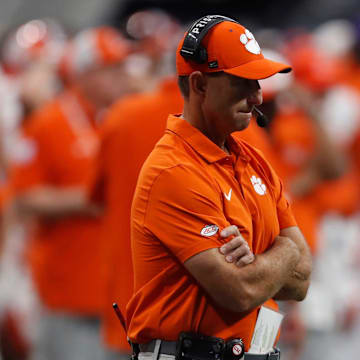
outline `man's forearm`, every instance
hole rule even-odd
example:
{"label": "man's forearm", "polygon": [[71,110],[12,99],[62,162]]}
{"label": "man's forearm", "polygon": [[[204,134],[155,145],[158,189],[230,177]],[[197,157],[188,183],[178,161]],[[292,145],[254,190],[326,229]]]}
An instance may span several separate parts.
{"label": "man's forearm", "polygon": [[282,235],[286,235],[298,246],[300,254],[300,258],[293,271],[288,274],[288,278],[284,285],[281,289],[274,297],[274,299],[279,300],[295,300],[300,301],[304,299],[306,295],[310,282],[310,277],[312,269],[312,263],[311,254],[309,249],[300,231],[296,230],[295,234],[293,234],[291,229],[285,229],[282,233]]}
{"label": "man's forearm", "polygon": [[291,276],[291,281],[283,286],[280,290],[273,298],[276,300],[293,300],[300,301],[304,300],[305,297],[307,293],[308,288],[310,284],[310,279],[305,280],[298,277],[299,274],[294,273],[292,277]]}
{"label": "man's forearm", "polygon": [[274,296],[284,285],[287,279],[287,274],[292,271],[299,259],[299,252],[297,247],[293,242],[286,238],[279,237],[268,251],[262,254],[256,255],[255,259],[252,263],[240,268],[233,264],[227,263],[223,257],[217,249],[212,249],[200,253],[185,262],[185,266],[219,305],[233,311],[240,312],[246,312],[255,308]]}
{"label": "man's forearm", "polygon": [[303,256],[293,271],[289,274],[288,279],[284,285],[278,293],[274,297],[274,299],[279,300],[291,300],[302,301],[305,297],[310,283],[311,265]]}
{"label": "man's forearm", "polygon": [[274,297],[287,284],[288,278],[288,274],[294,272],[296,264],[299,262],[300,254],[298,249],[294,243],[289,239],[284,237],[277,237],[272,247],[265,253],[257,255],[254,263],[247,266],[247,275],[243,281],[248,290],[253,295],[248,299],[252,299],[252,303],[250,302],[249,307],[253,308],[263,303],[270,298]]}
{"label": "man's forearm", "polygon": [[85,192],[80,187],[66,188],[61,189],[48,186],[41,186],[27,191],[16,198],[16,207],[20,214],[24,215],[45,217],[54,218],[75,215],[96,215],[97,210],[93,205],[88,203]]}

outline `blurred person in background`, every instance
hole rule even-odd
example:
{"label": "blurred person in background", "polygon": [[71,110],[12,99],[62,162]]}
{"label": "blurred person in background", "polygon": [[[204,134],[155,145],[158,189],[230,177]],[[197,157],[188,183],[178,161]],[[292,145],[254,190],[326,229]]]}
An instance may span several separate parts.
{"label": "blurred person in background", "polygon": [[31,310],[35,313],[33,297],[30,289],[30,282],[25,263],[22,259],[22,249],[24,238],[23,234],[17,230],[22,227],[15,225],[8,207],[9,193],[7,167],[9,155],[15,150],[14,145],[18,126],[21,120],[21,108],[17,94],[17,89],[13,81],[0,67],[0,353],[5,360],[10,358],[21,359],[26,358],[31,340],[29,329],[30,322],[35,319],[30,314]]}
{"label": "blurred person in background", "polygon": [[[352,296],[347,296],[357,291],[352,277],[348,275],[349,266],[344,261],[344,254],[353,246],[355,229],[347,219],[358,211],[359,193],[357,182],[357,175],[348,153],[341,140],[346,138],[357,125],[357,120],[349,111],[351,100],[340,106],[340,83],[342,87],[347,70],[344,60],[319,51],[319,46],[315,46],[313,38],[307,34],[295,39],[289,46],[287,53],[293,65],[295,78],[295,82],[279,93],[276,97],[266,98],[266,85],[271,81],[263,80],[264,98],[263,110],[272,117],[269,129],[270,138],[282,164],[282,173],[287,191],[290,196],[294,213],[311,247],[315,261],[315,269],[308,299],[300,307],[291,305],[287,310],[289,315],[285,318],[283,340],[294,346],[290,359],[299,359],[302,355],[307,359],[316,359],[320,352],[331,358],[330,343],[335,341],[334,336],[328,336],[332,329],[343,327],[348,311],[353,312]],[[329,275],[329,269],[335,267],[327,261],[325,267],[323,261],[332,246],[338,258],[336,269],[337,275]],[[340,123],[336,120],[341,113],[343,126],[336,131],[334,126]],[[347,218],[341,227],[338,216]],[[304,326],[310,331],[305,342]],[[327,217],[332,212],[338,213],[337,217]],[[352,351],[351,346],[347,346],[348,355]]]}
{"label": "blurred person in background", "polygon": [[[323,214],[319,227],[319,246],[315,268],[313,287],[309,292],[310,296],[304,304],[304,314],[310,330],[307,347],[304,355],[311,359],[310,351],[315,348],[329,359],[335,359],[336,355],[329,350],[330,345],[339,340],[338,351],[342,353],[344,357],[355,357],[360,350],[359,342],[360,326],[359,317],[360,309],[358,300],[360,293],[359,276],[360,272],[358,265],[360,228],[359,215],[359,168],[356,163],[356,153],[353,148],[360,130],[360,101],[359,92],[355,85],[359,77],[354,60],[354,46],[357,40],[353,25],[346,20],[332,20],[319,26],[313,33],[315,48],[323,53],[333,62],[337,63],[337,78],[325,91],[319,105],[319,119],[327,135],[343,155],[347,164],[347,171],[338,180],[326,183],[318,188],[316,198],[323,210]],[[315,309],[323,309],[322,313]]]}
{"label": "blurred person in background", "polygon": [[[137,56],[147,56],[148,61],[156,63],[147,68],[152,69],[149,74],[145,74],[144,79],[156,86],[153,90],[149,92],[149,83],[144,87],[142,93],[124,97],[117,101],[110,109],[101,128],[100,150],[97,156],[93,176],[90,187],[91,199],[105,209],[100,240],[102,248],[104,273],[106,283],[103,316],[103,331],[105,344],[108,348],[108,359],[129,358],[130,348],[126,338],[126,333],[116,316],[112,307],[113,302],[117,303],[121,312],[125,315],[125,307],[133,292],[133,277],[130,242],[130,216],[131,202],[135,188],[138,174],[144,161],[164,132],[168,113],[174,113],[181,112],[183,103],[174,75],[175,71],[174,58],[169,58],[168,51],[174,52],[179,37],[174,33],[165,35],[160,44],[157,39],[160,35],[156,33],[152,35],[149,28],[145,43],[146,47],[142,48],[143,40],[137,40]],[[158,12],[147,10],[147,22],[157,25]],[[173,23],[172,28],[178,27],[175,21],[161,13],[162,19]],[[143,23],[145,14],[142,14],[139,26]],[[132,22],[136,20],[136,14],[130,18]],[[131,61],[135,57],[130,57],[127,61]],[[138,80],[141,74],[135,74]],[[164,64],[161,68],[158,63]],[[139,84],[143,83],[140,78]]]}
{"label": "blurred person in background", "polygon": [[100,338],[100,319],[103,291],[100,269],[100,246],[99,239],[100,229],[99,208],[86,202],[86,186],[98,146],[98,125],[107,107],[116,99],[128,91],[127,79],[123,64],[130,50],[128,43],[118,31],[107,26],[81,31],[68,44],[60,65],[61,73],[66,80],[66,90],[54,99],[32,113],[22,127],[22,138],[17,145],[23,151],[11,160],[10,177],[12,190],[15,194],[16,211],[31,224],[32,237],[28,247],[28,256],[34,281],[42,306],[39,335],[33,354],[33,359],[98,359],[104,356]]}
{"label": "blurred person in background", "polygon": [[[8,185],[8,166],[12,158],[24,150],[18,143],[21,125],[26,119],[30,112],[52,98],[61,89],[61,82],[56,74],[57,64],[62,54],[66,39],[66,35],[62,26],[56,21],[52,19],[35,19],[16,27],[9,29],[2,37],[0,54],[2,66],[0,81],[0,138],[1,186],[11,200],[11,194],[7,191]],[[2,223],[1,231],[4,239],[4,250],[1,258],[0,283],[0,304],[1,308],[0,321],[0,345],[4,359],[23,359],[28,358],[31,346],[36,336],[38,307],[36,298],[29,272],[28,265],[24,258],[24,247],[28,236],[23,223],[17,216],[10,205],[12,201],[7,201],[1,209]]]}
{"label": "blurred person in background", "polygon": [[42,19],[34,19],[6,32],[3,36],[1,48],[1,61],[7,75],[12,78],[16,85],[19,99],[24,118],[34,110],[53,98],[62,89],[62,82],[57,72],[59,62],[62,56],[67,39],[67,35],[65,29],[58,21],[48,18]]}
{"label": "blurred person in background", "polygon": [[141,85],[143,91],[152,90],[157,86],[159,76],[166,76],[170,73],[173,73],[172,58],[172,45],[178,40],[181,29],[179,23],[165,12],[159,9],[148,9],[141,11],[135,12],[128,17],[126,24],[126,32],[134,40],[135,53],[129,56],[128,67],[129,71],[133,74],[136,82]]}

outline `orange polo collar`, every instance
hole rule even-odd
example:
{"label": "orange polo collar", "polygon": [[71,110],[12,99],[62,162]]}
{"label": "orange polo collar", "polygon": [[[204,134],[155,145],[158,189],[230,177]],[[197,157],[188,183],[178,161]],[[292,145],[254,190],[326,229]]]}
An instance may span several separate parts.
{"label": "orange polo collar", "polygon": [[[180,137],[186,142],[203,158],[210,163],[218,162],[233,156],[231,154],[230,156],[208,138],[200,131],[189,123],[183,118],[180,117],[180,113],[175,115],[169,115],[167,122],[167,128],[166,130],[174,133]],[[246,161],[248,160],[246,155],[243,152],[241,144],[231,135],[226,139],[232,153],[237,157],[239,157]]]}

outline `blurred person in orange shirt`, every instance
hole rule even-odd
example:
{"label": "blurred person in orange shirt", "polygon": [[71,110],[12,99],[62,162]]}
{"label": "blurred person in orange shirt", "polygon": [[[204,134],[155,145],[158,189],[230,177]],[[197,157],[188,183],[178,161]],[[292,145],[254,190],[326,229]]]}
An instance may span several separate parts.
{"label": "blurred person in orange shirt", "polygon": [[[312,36],[306,35],[296,40],[300,42],[292,45],[287,53],[292,61],[296,81],[280,98],[281,106],[274,117],[270,127],[271,138],[283,164],[288,191],[292,199],[293,211],[311,247],[315,260],[314,280],[309,291],[309,297],[297,310],[292,307],[290,311],[291,316],[286,318],[284,325],[287,335],[283,339],[298,346],[292,356],[297,359],[303,356],[308,359],[315,359],[318,354],[316,347],[312,347],[317,341],[319,350],[324,348],[327,328],[334,326],[331,322],[336,320],[338,327],[343,321],[342,314],[353,307],[343,295],[344,287],[348,287],[348,279],[342,278],[347,272],[345,263],[336,282],[338,289],[334,292],[325,281],[319,282],[319,266],[328,252],[329,244],[329,225],[324,229],[324,224],[329,224],[328,214],[335,212],[345,217],[357,212],[359,201],[359,193],[356,173],[346,150],[346,139],[351,139],[351,129],[356,128],[356,120],[348,111],[338,112],[345,107],[339,107],[339,89],[346,75],[346,64],[338,58],[331,57],[314,46]],[[341,242],[337,251],[339,264],[342,260],[342,249],[347,248],[351,242],[352,234],[347,232],[345,224],[339,234],[339,228],[332,231]],[[306,343],[298,334],[304,334],[304,330],[294,332],[302,317],[309,332],[317,327],[322,331],[318,338],[311,332]],[[321,303],[328,302],[326,309]],[[348,355],[352,349],[347,349]]]}
{"label": "blurred person in orange shirt", "polygon": [[[295,214],[299,210],[298,217],[310,220],[319,219],[324,212],[333,209],[348,213],[355,211],[358,193],[354,188],[352,168],[347,158],[346,152],[329,130],[331,122],[330,115],[325,115],[323,109],[329,93],[333,88],[343,81],[346,71],[344,63],[337,59],[329,56],[315,47],[310,33],[298,37],[289,44],[286,53],[294,67],[295,82],[279,98],[280,106],[270,126],[270,134],[276,150],[280,154],[285,170],[290,193],[293,198]],[[308,231],[307,238],[314,254],[317,250],[316,235],[316,221],[310,221],[303,230]],[[343,189],[342,196],[335,198],[327,195],[333,191]],[[310,217],[306,208],[316,209],[318,216],[313,213]],[[342,134],[338,133],[339,139]]]}
{"label": "blurred person in orange shirt", "polygon": [[67,90],[29,116],[23,124],[23,136],[13,160],[10,173],[12,189],[16,195],[15,202],[18,213],[31,221],[32,238],[28,250],[32,274],[43,308],[40,324],[39,338],[33,354],[35,359],[98,359],[104,356],[100,338],[100,316],[103,292],[100,270],[100,246],[99,239],[100,229],[99,208],[86,201],[86,184],[94,163],[94,157],[98,148],[98,125],[107,107],[116,99],[128,91],[126,72],[123,63],[130,50],[128,43],[118,31],[106,26],[82,31],[76,35],[68,45],[61,63],[61,71],[68,81]]}
{"label": "blurred person in orange shirt", "polygon": [[[92,198],[105,208],[102,242],[106,258],[106,300],[103,318],[104,326],[104,335],[106,344],[114,350],[129,351],[129,346],[126,340],[126,335],[114,313],[111,305],[113,301],[117,302],[122,312],[125,313],[125,307],[133,292],[133,281],[130,242],[130,213],[132,196],[134,192],[138,174],[144,161],[162,135],[165,129],[166,119],[169,111],[178,112],[182,110],[182,100],[175,79],[168,78],[161,81],[156,90],[150,93],[135,95],[127,97],[113,105],[108,114],[102,130],[100,150],[97,161],[97,171]],[[121,166],[115,165],[121,161]]]}
{"label": "blurred person in orange shirt", "polygon": [[34,337],[34,324],[37,319],[38,310],[36,297],[29,274],[28,264],[24,259],[24,253],[25,243],[27,238],[23,224],[15,215],[12,210],[9,191],[8,167],[11,157],[18,149],[16,145],[19,137],[19,130],[24,112],[24,103],[20,96],[21,85],[19,73],[15,76],[5,72],[1,67],[0,72],[0,178],[1,196],[7,193],[8,202],[1,201],[0,218],[1,223],[0,227],[3,253],[0,252],[0,347],[4,359],[24,359],[28,358]]}
{"label": "blurred person in orange shirt", "polygon": [[[17,145],[22,120],[34,109],[53,98],[62,86],[57,73],[57,65],[66,41],[66,36],[62,26],[57,22],[51,19],[35,19],[10,29],[2,35],[1,48],[0,54],[2,66],[0,77],[0,149],[1,172],[0,177],[1,186],[8,188],[8,164],[13,156],[19,149]],[[5,359],[12,356],[16,358],[26,358],[34,338],[34,324],[37,319],[37,299],[34,293],[27,264],[24,260],[24,251],[27,235],[22,222],[18,219],[10,206],[5,206],[2,210],[4,246],[4,251],[1,259],[0,282],[0,293],[1,313],[0,330]]]}
{"label": "blurred person in orange shirt", "polygon": [[[103,316],[103,332],[105,344],[109,349],[108,354],[109,358],[129,357],[130,348],[126,338],[126,334],[115,314],[111,304],[115,301],[124,315],[126,305],[133,293],[133,275],[130,242],[130,217],[131,203],[139,171],[144,161],[164,132],[168,113],[182,111],[183,102],[175,78],[171,76],[175,71],[174,66],[165,63],[170,61],[166,50],[177,45],[177,36],[167,38],[167,44],[161,43],[160,47],[155,40],[151,51],[156,54],[156,58],[147,52],[147,47],[143,48],[140,43],[137,48],[137,54],[147,54],[149,61],[160,62],[165,66],[166,70],[151,66],[155,71],[145,75],[145,79],[152,77],[151,83],[158,85],[151,91],[147,91],[140,94],[130,95],[117,101],[110,109],[101,128],[100,146],[90,187],[91,199],[105,209],[101,237],[103,260],[103,269],[106,283]],[[147,45],[151,40],[150,35],[146,40]],[[143,90],[148,90],[148,86]]]}

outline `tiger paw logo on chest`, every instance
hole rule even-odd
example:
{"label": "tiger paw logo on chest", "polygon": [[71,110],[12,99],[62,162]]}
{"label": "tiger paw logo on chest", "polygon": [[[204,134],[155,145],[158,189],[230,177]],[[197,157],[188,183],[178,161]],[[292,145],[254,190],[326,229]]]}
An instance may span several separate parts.
{"label": "tiger paw logo on chest", "polygon": [[266,194],[266,185],[262,183],[262,182],[261,178],[259,178],[254,175],[250,178],[250,179],[253,186],[256,192],[257,193],[262,196]]}

